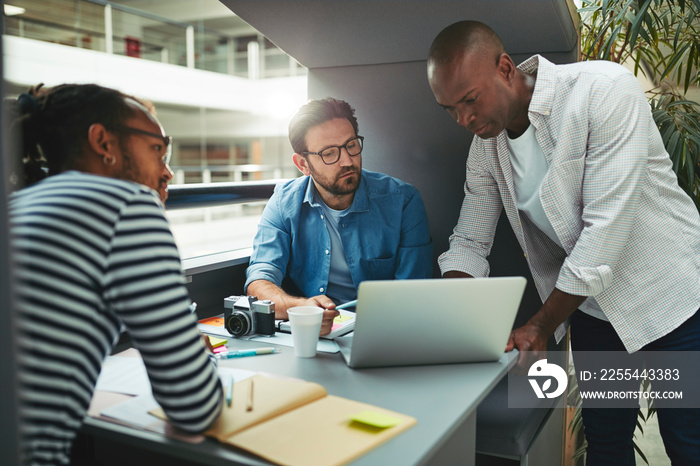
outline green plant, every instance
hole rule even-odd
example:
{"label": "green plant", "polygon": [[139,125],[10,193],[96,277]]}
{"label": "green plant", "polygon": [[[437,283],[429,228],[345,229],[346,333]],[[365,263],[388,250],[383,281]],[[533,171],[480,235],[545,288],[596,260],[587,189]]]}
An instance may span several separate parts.
{"label": "green plant", "polygon": [[635,75],[642,75],[652,82],[654,87],[648,93],[655,121],[660,130],[664,144],[670,156],[681,187],[688,193],[700,211],[700,104],[685,97],[691,88],[700,84],[700,0],[581,0],[582,6],[579,10],[582,60],[601,59],[632,65]]}
{"label": "green plant", "polygon": [[[644,76],[654,86],[647,92],[654,118],[671,159],[681,187],[689,195],[700,211],[700,104],[687,97],[689,90],[700,85],[700,0],[579,0],[581,5],[578,9],[582,60],[607,60],[630,65],[636,76]],[[570,371],[569,405],[577,408],[568,427],[575,439],[582,430],[581,403],[575,376]],[[647,420],[656,413],[651,405],[645,415],[641,409],[638,414],[637,426],[642,434]],[[586,445],[584,441],[574,454],[573,459],[577,460],[584,456]],[[642,459],[649,464],[644,454],[635,441],[635,449]]]}

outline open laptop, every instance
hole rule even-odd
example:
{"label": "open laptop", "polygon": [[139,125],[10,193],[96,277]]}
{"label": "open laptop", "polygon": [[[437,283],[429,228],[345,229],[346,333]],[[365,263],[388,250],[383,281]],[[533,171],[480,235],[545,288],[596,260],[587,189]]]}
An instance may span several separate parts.
{"label": "open laptop", "polygon": [[335,339],[348,365],[356,368],[496,361],[503,355],[526,285],[526,279],[522,277],[496,277],[492,278],[437,279],[364,281],[359,285],[355,327],[353,335]]}

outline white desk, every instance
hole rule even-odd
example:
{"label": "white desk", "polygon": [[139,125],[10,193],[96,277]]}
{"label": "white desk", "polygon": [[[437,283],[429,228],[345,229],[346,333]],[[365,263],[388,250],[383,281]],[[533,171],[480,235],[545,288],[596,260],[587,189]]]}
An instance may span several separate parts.
{"label": "white desk", "polygon": [[[381,465],[448,464],[473,465],[475,460],[475,434],[476,408],[481,401],[507,372],[507,357],[494,363],[459,364],[352,370],[347,367],[340,354],[319,353],[316,358],[308,359],[296,358],[291,347],[281,347],[281,354],[248,357],[219,361],[222,365],[289,376],[316,382],[324,386],[328,393],[368,403],[413,416],[419,421],[415,426],[357,459],[353,464],[358,466]],[[194,464],[269,464],[238,450],[209,439],[199,444],[189,444],[151,433],[116,425],[102,420],[87,418],[82,431],[88,435],[130,445],[190,461]],[[264,346],[257,342],[231,340],[227,346],[239,348]],[[137,462],[130,462],[128,466],[137,466]]]}

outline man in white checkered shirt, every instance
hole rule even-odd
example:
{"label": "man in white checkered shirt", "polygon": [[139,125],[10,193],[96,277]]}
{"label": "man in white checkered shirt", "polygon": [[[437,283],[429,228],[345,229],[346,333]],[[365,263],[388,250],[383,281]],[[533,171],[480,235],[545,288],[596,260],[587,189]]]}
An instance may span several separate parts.
{"label": "man in white checkered shirt", "polygon": [[[499,216],[503,208],[523,250],[543,305],[525,325],[513,331],[506,350],[543,354],[552,334],[560,341],[570,321],[575,363],[577,351],[629,352],[631,359],[650,351],[700,351],[700,217],[691,199],[680,189],[645,96],[634,75],[616,63],[595,61],[556,66],[537,54],[516,67],[495,32],[480,22],[462,21],[445,28],[432,43],[428,63],[428,80],[437,101],[458,124],[475,134],[467,160],[464,203],[447,251],[438,260],[444,277],[486,276],[489,272],[488,258]],[[588,464],[634,464],[633,436],[639,406],[620,409],[583,409]],[[697,409],[658,409],[659,425],[668,455],[675,464],[696,464],[700,459],[700,415]]]}

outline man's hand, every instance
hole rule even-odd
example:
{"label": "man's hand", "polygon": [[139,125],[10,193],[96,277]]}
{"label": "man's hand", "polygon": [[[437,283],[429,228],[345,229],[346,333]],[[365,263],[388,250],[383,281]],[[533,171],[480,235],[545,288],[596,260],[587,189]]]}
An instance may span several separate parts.
{"label": "man's hand", "polygon": [[516,347],[519,351],[518,362],[513,372],[518,375],[525,375],[532,364],[536,361],[546,357],[546,348],[548,339],[552,336],[556,328],[570,316],[587,297],[572,295],[555,288],[537,313],[523,326],[512,331],[506,346],[506,352],[511,351]]}
{"label": "man's hand", "polygon": [[335,304],[331,299],[324,295],[319,295],[307,299],[309,300],[303,305],[319,307],[325,309],[320,332],[320,337],[329,334],[332,329],[334,318],[341,314],[335,308]]}
{"label": "man's hand", "polygon": [[325,309],[320,332],[320,336],[327,335],[332,329],[334,318],[341,314],[335,308],[334,302],[328,297],[324,295],[319,295],[308,298],[292,296],[283,291],[280,287],[270,282],[262,280],[256,280],[249,284],[247,291],[249,295],[254,295],[261,299],[269,299],[275,303],[275,315],[276,319],[288,319],[287,310],[292,307],[303,306],[308,306],[319,307]]}
{"label": "man's hand", "polygon": [[546,346],[549,335],[540,327],[529,322],[527,324],[512,331],[506,346],[506,353],[516,348],[520,351],[546,351]]}
{"label": "man's hand", "polygon": [[510,352],[516,347],[519,351],[517,364],[512,371],[517,375],[526,375],[531,365],[537,361],[546,357],[546,351],[547,341],[550,335],[542,328],[535,324],[528,322],[527,324],[519,328],[513,330],[510,335],[505,351]]}

